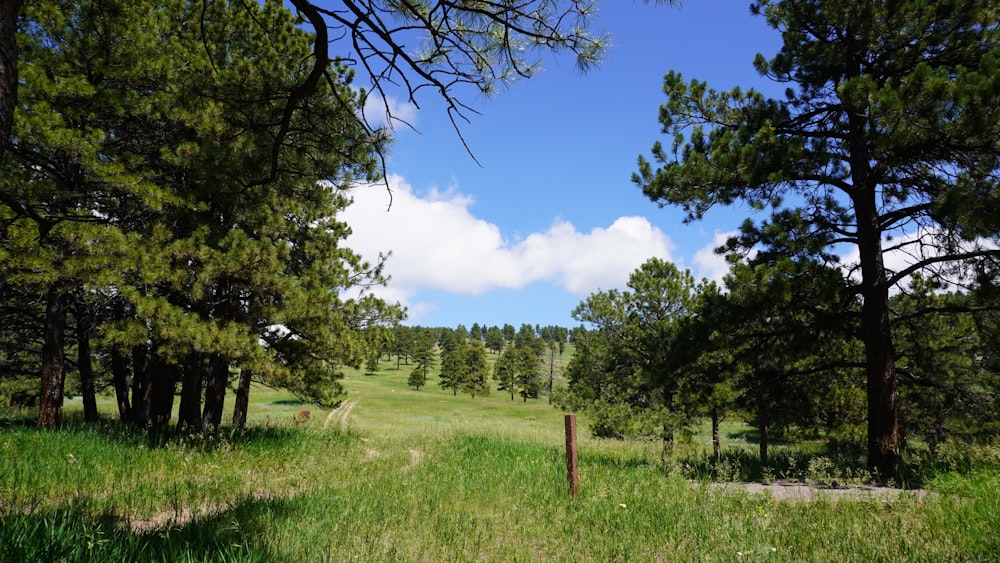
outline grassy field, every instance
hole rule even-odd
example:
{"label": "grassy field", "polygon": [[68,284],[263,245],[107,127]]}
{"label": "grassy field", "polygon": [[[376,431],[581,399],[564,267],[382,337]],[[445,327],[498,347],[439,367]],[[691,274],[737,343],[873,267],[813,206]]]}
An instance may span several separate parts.
{"label": "grassy field", "polygon": [[[407,368],[397,371],[392,363],[375,375],[349,374],[344,383],[347,394],[339,410],[327,411],[300,404],[284,393],[255,388],[247,433],[182,439],[129,434],[110,421],[95,428],[76,422],[77,403],[70,401],[68,427],[58,432],[36,430],[14,414],[0,419],[0,561],[14,561],[868,561],[1000,560],[1000,457],[995,449],[955,452],[950,465],[939,463],[921,482],[935,493],[920,498],[910,493],[891,498],[838,499],[821,495],[814,501],[789,501],[691,480],[679,463],[662,464],[658,444],[597,441],[588,437],[584,420],[580,429],[581,488],[577,497],[567,495],[562,413],[542,401],[513,401],[499,393],[474,399],[439,389],[434,378],[419,392],[406,387]],[[733,423],[727,430],[729,460],[752,457],[752,446],[740,441],[741,429]],[[677,455],[688,464],[703,458],[708,436],[697,434]],[[301,410],[312,412],[307,424],[294,421]]]}

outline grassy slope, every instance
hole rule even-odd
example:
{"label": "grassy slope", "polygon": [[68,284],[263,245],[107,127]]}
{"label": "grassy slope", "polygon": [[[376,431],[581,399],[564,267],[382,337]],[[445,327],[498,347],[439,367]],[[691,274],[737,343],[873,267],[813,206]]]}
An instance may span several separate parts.
{"label": "grassy slope", "polygon": [[[581,428],[581,494],[573,499],[566,494],[562,413],[541,401],[523,402],[498,393],[474,399],[437,388],[435,378],[420,392],[405,387],[407,368],[396,371],[392,363],[375,375],[348,374],[344,406],[328,418],[328,411],[302,406],[282,393],[256,389],[251,404],[251,431],[243,436],[183,442],[125,435],[111,423],[96,429],[75,426],[61,432],[45,432],[10,424],[0,430],[0,502],[9,514],[0,520],[0,560],[324,560],[491,561],[724,560],[1000,560],[1000,488],[995,468],[965,476],[947,474],[938,481],[945,494],[924,499],[789,502],[691,484],[658,463],[658,445],[595,441]],[[293,421],[296,412],[308,408],[312,419],[301,429]],[[341,414],[351,408],[343,430]]]}

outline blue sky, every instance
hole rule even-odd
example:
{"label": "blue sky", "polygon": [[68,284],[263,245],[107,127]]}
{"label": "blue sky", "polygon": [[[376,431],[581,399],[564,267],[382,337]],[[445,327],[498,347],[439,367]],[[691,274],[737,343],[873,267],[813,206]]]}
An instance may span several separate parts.
{"label": "blue sky", "polygon": [[699,0],[673,8],[622,0],[603,0],[596,25],[613,35],[613,42],[601,66],[582,75],[570,57],[543,59],[543,71],[487,99],[465,99],[481,113],[462,125],[462,133],[482,167],[469,156],[438,101],[427,95],[419,109],[390,99],[398,114],[407,118],[419,132],[400,127],[387,166],[393,197],[391,209],[384,186],[355,189],[355,203],[343,214],[354,232],[346,245],[373,259],[380,252],[393,251],[386,269],[393,279],[380,295],[408,306],[408,324],[430,326],[530,324],[576,326],[570,311],[591,292],[624,286],[630,272],[651,256],[668,259],[702,277],[719,279],[724,271],[723,262],[710,251],[749,214],[741,208],[712,211],[704,221],[684,226],[680,209],[656,207],[629,181],[639,155],[647,155],[654,141],[664,140],[656,117],[663,101],[662,76],[672,69],[722,90],[737,86],[773,90],[751,67],[756,52],[770,57],[780,48],[780,35],[750,13],[747,0]]}

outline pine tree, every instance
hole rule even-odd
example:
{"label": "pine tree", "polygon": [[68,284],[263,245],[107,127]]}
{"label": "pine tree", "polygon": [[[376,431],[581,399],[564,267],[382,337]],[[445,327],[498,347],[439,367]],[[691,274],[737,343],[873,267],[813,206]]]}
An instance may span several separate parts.
{"label": "pine tree", "polygon": [[[905,1],[813,0],[801,1],[765,0],[752,5],[783,38],[782,49],[771,61],[759,54],[753,64],[763,76],[788,87],[782,99],[770,99],[753,90],[717,91],[698,81],[687,82],[676,72],[667,73],[663,84],[668,100],[659,113],[665,133],[674,137],[671,150],[656,142],[652,152],[658,168],[641,158],[635,180],[652,201],[682,206],[691,221],[702,217],[711,207],[744,201],[753,209],[773,208],[770,221],[746,222],[733,248],[777,247],[791,257],[804,250],[833,263],[835,246],[850,244],[857,250],[859,281],[855,290],[862,304],[860,333],[865,353],[868,406],[868,462],[873,474],[884,479],[894,475],[899,457],[897,374],[889,299],[890,290],[916,271],[947,277],[954,269],[999,254],[995,247],[976,238],[995,238],[1000,228],[997,182],[1000,156],[995,141],[1000,135],[1000,71],[1000,33],[993,1]],[[892,248],[915,258],[911,265],[892,272],[883,256]]]}
{"label": "pine tree", "polygon": [[465,353],[465,360],[466,366],[465,373],[465,377],[460,385],[462,392],[467,393],[472,397],[489,395],[489,375],[487,357],[486,352],[481,342],[477,340],[472,343],[467,349]]}

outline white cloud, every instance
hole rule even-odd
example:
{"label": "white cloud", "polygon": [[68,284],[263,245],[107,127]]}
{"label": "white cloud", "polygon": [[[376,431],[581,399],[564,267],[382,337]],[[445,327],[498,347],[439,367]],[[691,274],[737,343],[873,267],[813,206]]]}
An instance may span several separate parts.
{"label": "white cloud", "polygon": [[[923,228],[882,241],[884,267],[890,276],[922,261],[943,255],[945,251],[936,242],[942,233],[938,227]],[[856,281],[860,280],[859,255],[858,247],[854,246],[840,258],[843,271],[850,273]],[[966,241],[961,244],[960,252],[970,252],[985,249],[998,249],[998,242],[986,239],[978,239],[974,241]],[[942,262],[928,267],[944,275],[939,280],[959,284],[968,282],[968,279],[962,279],[962,275],[944,271],[952,263]],[[896,293],[909,284],[909,276],[900,281],[896,287],[890,288],[890,292]]]}
{"label": "white cloud", "polygon": [[727,261],[725,255],[716,254],[715,249],[725,244],[728,239],[738,233],[731,231],[724,232],[716,231],[713,238],[712,242],[696,251],[692,258],[692,261],[696,268],[695,274],[697,278],[705,278],[711,281],[715,281],[721,284],[724,277],[730,270],[730,265]]}
{"label": "white cloud", "polygon": [[392,277],[390,288],[395,298],[411,307],[411,313],[416,313],[412,299],[420,290],[435,290],[474,295],[502,288],[518,289],[537,282],[553,282],[579,297],[600,289],[623,287],[630,273],[653,255],[670,261],[674,246],[669,237],[643,217],[621,217],[605,228],[596,228],[588,233],[579,232],[571,222],[557,219],[547,231],[532,233],[518,241],[508,241],[497,225],[476,217],[468,210],[473,200],[456,189],[430,190],[428,195],[421,197],[400,176],[390,176],[388,182],[392,190],[391,201],[383,183],[356,188],[353,193],[355,201],[342,215],[354,232],[345,244],[371,260],[381,252],[392,251],[386,270]]}
{"label": "white cloud", "polygon": [[380,96],[377,91],[369,91],[364,103],[363,114],[366,120],[374,126],[388,126],[396,130],[401,124],[405,127],[410,126],[416,127],[417,107],[410,103],[401,101],[391,96],[385,97]]}

